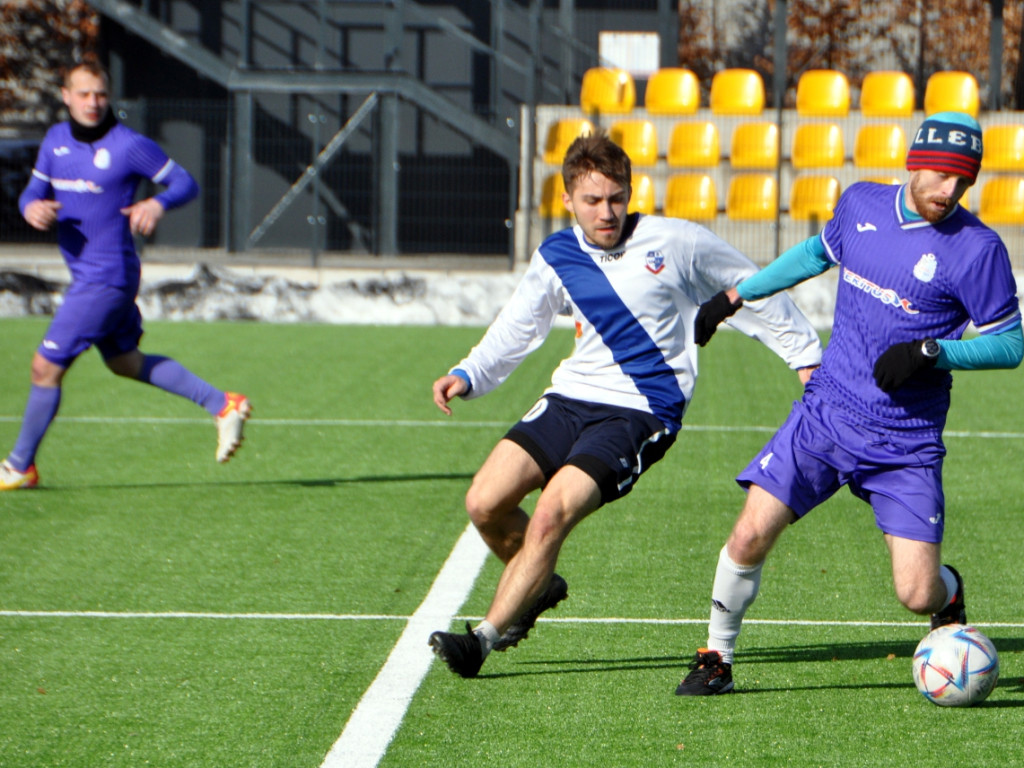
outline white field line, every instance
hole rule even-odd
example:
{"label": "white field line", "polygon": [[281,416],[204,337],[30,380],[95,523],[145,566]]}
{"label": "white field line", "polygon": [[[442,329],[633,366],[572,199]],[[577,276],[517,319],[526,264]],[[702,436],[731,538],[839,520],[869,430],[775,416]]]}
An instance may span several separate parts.
{"label": "white field line", "polygon": [[440,629],[447,630],[455,614],[467,598],[482,567],[488,550],[471,522],[460,537],[424,600],[411,617],[384,665],[352,713],[343,731],[324,759],[321,768],[374,768],[384,755],[433,659],[427,640],[431,632]]}
{"label": "white field line", "polygon": [[[369,420],[347,419],[290,419],[252,418],[249,423],[261,426],[278,427],[306,426],[319,427],[374,427],[453,428],[483,429],[504,428],[510,427],[511,421],[459,421],[455,419],[443,420]],[[162,424],[209,425],[209,418],[143,417],[58,416],[59,422],[69,424]],[[774,433],[778,427],[759,425],[699,425],[683,424],[682,431],[699,432]],[[1024,432],[968,431],[946,430],[942,436],[949,438],[1004,439],[1015,440],[1024,439]],[[0,423],[20,423],[22,416],[0,415]]]}

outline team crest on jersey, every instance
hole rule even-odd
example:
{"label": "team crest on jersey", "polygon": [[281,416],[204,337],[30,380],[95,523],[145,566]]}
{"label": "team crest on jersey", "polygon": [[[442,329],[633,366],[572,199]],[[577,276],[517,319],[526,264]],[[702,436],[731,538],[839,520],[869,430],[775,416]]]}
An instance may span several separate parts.
{"label": "team crest on jersey", "polygon": [[937,264],[936,256],[932,253],[927,253],[922,255],[914,267],[913,273],[916,278],[924,282],[930,282],[935,275]]}
{"label": "team crest on jersey", "polygon": [[659,251],[649,251],[646,255],[646,268],[652,273],[657,274],[661,272],[665,265],[665,260],[663,254]]}
{"label": "team crest on jersey", "polygon": [[111,156],[109,151],[105,148],[100,148],[94,156],[93,161],[95,167],[102,169],[106,169],[110,167],[111,163]]}

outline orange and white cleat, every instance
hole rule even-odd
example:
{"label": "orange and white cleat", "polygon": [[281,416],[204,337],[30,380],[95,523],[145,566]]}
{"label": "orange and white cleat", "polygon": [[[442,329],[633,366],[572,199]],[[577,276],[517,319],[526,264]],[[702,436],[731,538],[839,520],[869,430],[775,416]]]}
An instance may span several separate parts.
{"label": "orange and white cleat", "polygon": [[218,432],[218,443],[216,455],[217,462],[222,463],[227,462],[240,446],[243,439],[243,432],[244,422],[249,418],[252,408],[250,401],[242,394],[230,392],[226,392],[224,406],[215,419]]}
{"label": "orange and white cleat", "polygon": [[5,459],[0,465],[0,491],[4,491],[33,488],[38,485],[38,473],[34,464],[28,467],[26,471],[22,472],[16,469]]}

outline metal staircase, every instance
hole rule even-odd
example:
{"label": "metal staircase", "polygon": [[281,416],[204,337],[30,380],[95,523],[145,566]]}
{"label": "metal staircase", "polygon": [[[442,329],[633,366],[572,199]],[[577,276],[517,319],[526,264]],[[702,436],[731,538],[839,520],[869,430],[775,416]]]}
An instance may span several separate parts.
{"label": "metal staircase", "polygon": [[[483,154],[505,165],[507,253],[513,253],[507,222],[514,219],[521,139],[520,106],[567,99],[595,54],[544,21],[541,1],[477,0],[461,4],[476,18],[467,17],[456,4],[428,5],[402,0],[299,0],[243,0],[213,4],[180,0],[152,0],[140,4],[119,0],[89,0],[100,14],[225,91],[229,103],[230,149],[225,183],[227,248],[232,252],[257,248],[289,208],[313,197],[327,202],[311,220],[350,215],[338,191],[323,187],[324,173],[343,150],[372,156],[372,221],[345,222],[367,252],[385,256],[399,253],[404,206],[399,205],[407,180],[402,178],[402,160],[433,154],[463,164]],[[304,135],[311,145],[307,167],[295,170],[286,191],[273,201],[259,200],[252,164],[258,153],[257,115],[271,116],[291,132]],[[543,51],[560,51],[556,61]]]}

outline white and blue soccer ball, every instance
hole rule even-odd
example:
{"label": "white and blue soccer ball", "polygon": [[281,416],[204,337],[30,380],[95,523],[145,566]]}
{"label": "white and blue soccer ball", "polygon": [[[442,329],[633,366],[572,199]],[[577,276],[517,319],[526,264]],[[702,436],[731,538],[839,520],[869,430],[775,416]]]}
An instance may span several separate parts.
{"label": "white and blue soccer ball", "polygon": [[951,624],[934,629],[919,642],[913,658],[913,677],[918,690],[930,701],[938,706],[966,707],[983,701],[997,685],[999,670],[998,654],[992,642],[975,627],[956,624]]}

